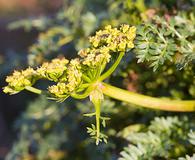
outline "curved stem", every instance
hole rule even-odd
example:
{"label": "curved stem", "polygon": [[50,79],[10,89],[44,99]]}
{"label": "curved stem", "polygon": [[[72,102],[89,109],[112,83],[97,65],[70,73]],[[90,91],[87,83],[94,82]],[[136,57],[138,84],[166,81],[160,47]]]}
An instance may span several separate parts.
{"label": "curved stem", "polygon": [[90,86],[90,83],[83,83],[85,84],[81,84],[78,89],[77,91],[78,93],[83,91]]}
{"label": "curved stem", "polygon": [[148,108],[154,109],[167,111],[184,112],[194,112],[195,110],[195,101],[193,100],[178,100],[164,99],[152,97],[136,93],[125,90],[109,85],[105,83],[102,83],[102,92],[106,95],[118,100],[141,106]]}
{"label": "curved stem", "polygon": [[90,93],[86,92],[82,94],[72,93],[71,96],[72,97],[76,99],[83,99],[88,97],[90,95],[88,94]]}
{"label": "curved stem", "polygon": [[76,93],[72,93],[71,96],[72,97],[78,99],[83,99],[88,97],[90,93],[93,89],[92,85],[91,87],[90,85],[85,91],[84,93],[80,94]]}
{"label": "curved stem", "polygon": [[25,89],[36,94],[41,94],[43,92],[39,89],[35,88],[31,86],[26,86]]}
{"label": "curved stem", "polygon": [[125,53],[124,52],[120,52],[120,53],[117,59],[113,65],[101,76],[100,76],[98,80],[101,81],[102,81],[111,75],[115,70],[119,64],[123,57]]}

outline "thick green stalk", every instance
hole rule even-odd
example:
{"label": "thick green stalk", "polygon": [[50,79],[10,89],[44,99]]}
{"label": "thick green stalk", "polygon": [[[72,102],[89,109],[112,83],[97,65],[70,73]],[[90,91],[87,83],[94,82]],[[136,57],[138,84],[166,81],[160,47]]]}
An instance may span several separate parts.
{"label": "thick green stalk", "polygon": [[125,53],[124,52],[120,52],[120,53],[117,59],[111,67],[101,76],[99,76],[101,77],[97,80],[102,81],[111,75],[115,70],[119,64],[123,57]]}
{"label": "thick green stalk", "polygon": [[156,98],[140,94],[121,89],[107,84],[106,83],[102,83],[102,90],[103,94],[104,94],[118,100],[126,102],[147,108],[155,109],[160,110],[168,111],[183,112],[191,112],[195,111],[195,101],[193,100],[174,100],[168,99]]}

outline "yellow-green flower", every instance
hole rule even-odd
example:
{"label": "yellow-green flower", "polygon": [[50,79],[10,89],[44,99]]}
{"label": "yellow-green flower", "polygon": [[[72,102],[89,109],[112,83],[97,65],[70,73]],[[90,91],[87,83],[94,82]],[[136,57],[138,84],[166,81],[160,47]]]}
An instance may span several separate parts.
{"label": "yellow-green flower", "polygon": [[14,72],[10,77],[9,75],[6,79],[7,84],[8,82],[8,86],[4,87],[4,90],[2,90],[6,93],[13,94],[17,93],[22,90],[27,86],[32,86],[36,80],[37,79],[37,75],[35,70],[31,68],[28,68],[28,69],[20,71],[14,71]]}
{"label": "yellow-green flower", "polygon": [[71,94],[71,92],[77,91],[76,90],[81,83],[82,81],[82,76],[80,60],[78,59],[72,59],[67,66],[66,77],[65,76],[66,81],[64,82],[60,82],[55,85],[51,86],[48,88],[49,92],[57,98],[62,98],[66,97]]}
{"label": "yellow-green flower", "polygon": [[90,37],[90,42],[94,48],[97,48],[105,46],[109,48],[111,51],[116,52],[124,52],[128,49],[134,48],[133,41],[136,35],[136,27],[131,27],[128,25],[120,25],[122,26],[118,29],[116,28],[112,28],[109,24],[108,26],[106,26],[104,30],[99,30],[101,31],[96,32],[96,35],[92,37]]}
{"label": "yellow-green flower", "polygon": [[109,62],[111,57],[111,53],[116,52],[125,52],[129,49],[130,49],[134,47],[134,45],[133,41],[136,35],[136,30],[135,26],[131,27],[128,25],[121,25],[119,29],[115,28],[113,28],[109,25],[107,26],[106,26],[104,30],[99,30],[101,31],[96,32],[95,36],[89,38],[90,44],[91,42],[91,46],[92,47],[81,50],[78,54],[83,58],[82,60],[82,64],[86,65],[93,68],[104,64]]}
{"label": "yellow-green flower", "polygon": [[76,59],[72,59],[69,64],[67,72],[67,87],[69,91],[70,92],[74,91],[78,86],[81,82],[82,80],[81,76],[82,78],[81,66],[80,61],[77,57]]}
{"label": "yellow-green flower", "polygon": [[57,82],[60,81],[65,81],[66,79],[65,77],[64,79],[63,73],[64,75],[67,68],[66,64],[67,65],[69,61],[67,59],[63,58],[62,59],[56,58],[57,59],[53,59],[50,63],[46,62],[42,64],[42,66],[37,69],[37,73],[40,74],[38,75],[49,80]]}
{"label": "yellow-green flower", "polygon": [[102,65],[104,63],[108,63],[110,60],[111,56],[108,48],[106,47],[102,47],[98,49],[96,49],[94,48],[90,50],[86,49],[88,50],[82,52],[85,53],[85,57],[83,59],[82,63],[85,65],[92,67],[96,67]]}
{"label": "yellow-green flower", "polygon": [[68,90],[65,83],[60,82],[58,83],[56,84],[58,85],[53,85],[48,88],[48,91],[53,95],[56,97],[61,98],[66,97],[68,94]]}

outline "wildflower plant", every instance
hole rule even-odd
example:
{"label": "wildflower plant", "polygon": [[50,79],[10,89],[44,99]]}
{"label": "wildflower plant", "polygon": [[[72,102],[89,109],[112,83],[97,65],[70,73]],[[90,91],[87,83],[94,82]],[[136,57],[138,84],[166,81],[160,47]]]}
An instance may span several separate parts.
{"label": "wildflower plant", "polygon": [[[78,52],[79,58],[68,60],[64,58],[60,59],[61,58],[54,59],[50,62],[46,62],[36,69],[31,68],[21,71],[15,71],[12,75],[7,77],[6,82],[9,84],[4,88],[4,92],[10,94],[15,94],[25,89],[38,94],[45,92],[33,87],[34,83],[38,80],[42,79],[46,79],[55,83],[54,85],[48,86],[48,91],[46,92],[50,98],[60,102],[62,102],[69,97],[77,99],[83,99],[89,97],[90,101],[93,103],[95,111],[92,113],[87,113],[83,116],[91,117],[95,116],[96,123],[86,129],[91,137],[95,139],[97,146],[101,141],[107,142],[107,136],[100,132],[101,126],[106,127],[106,122],[110,118],[101,116],[101,104],[104,99],[104,95],[106,95],[116,99],[137,105],[149,108],[171,111],[195,111],[195,101],[191,100],[175,100],[156,98],[143,95],[127,91],[102,82],[114,72],[125,54],[130,50],[134,48],[134,40],[136,37],[136,27],[123,24],[118,28],[114,28],[110,25],[106,26],[103,30],[99,30],[95,35],[89,38],[89,47],[81,50]],[[114,55],[118,56],[113,64],[108,68],[108,64],[113,56]],[[142,39],[137,39],[141,43]]]}

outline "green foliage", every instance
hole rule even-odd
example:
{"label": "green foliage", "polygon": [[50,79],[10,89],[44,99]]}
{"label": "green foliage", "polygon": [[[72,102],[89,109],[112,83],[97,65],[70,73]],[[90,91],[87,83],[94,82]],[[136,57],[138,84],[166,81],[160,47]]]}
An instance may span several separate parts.
{"label": "green foliage", "polygon": [[[11,23],[8,27],[11,29],[16,29],[21,27],[28,31],[34,29],[42,31],[42,32],[37,39],[36,43],[29,48],[29,54],[28,61],[31,66],[35,66],[40,64],[46,60],[56,56],[59,51],[63,55],[65,54],[72,55],[64,52],[63,48],[66,44],[70,44],[70,43],[74,46],[73,49],[80,50],[80,49],[88,46],[88,41],[87,37],[95,31],[97,25],[101,19],[97,19],[98,14],[102,13],[102,6],[103,1],[99,1],[93,0],[93,2],[90,0],[75,0],[70,3],[67,1],[64,2],[64,6],[55,15],[51,17],[47,16],[36,18],[32,20],[25,19]],[[92,12],[86,8],[92,8],[95,6],[101,9],[95,10]],[[97,14],[97,17],[94,15]]]}
{"label": "green foliage", "polygon": [[[194,142],[195,138],[195,134],[192,130],[189,134],[188,132],[189,140],[189,142],[194,145],[195,145],[195,140]],[[185,158],[180,158],[177,160],[193,160],[195,158],[195,154],[194,154],[191,156],[186,155]]]}
{"label": "green foliage", "polygon": [[28,58],[29,59],[29,63],[30,65],[34,65],[35,61],[38,65],[39,64],[43,61],[44,61],[40,55],[44,54],[47,55],[52,53],[59,52],[60,48],[65,44],[71,41],[72,39],[72,37],[68,35],[69,33],[69,31],[65,28],[61,26],[56,26],[49,29],[44,33],[41,33],[38,38],[37,43],[36,43],[29,48],[29,52],[30,54]]}
{"label": "green foliage", "polygon": [[[178,117],[171,117],[163,118],[165,117],[158,118],[158,117],[151,121],[151,123],[149,127],[148,126],[145,132],[131,132],[127,135],[124,137],[130,142],[129,146],[124,148],[124,150],[120,153],[122,157],[118,159],[121,160],[145,160],[150,160],[163,158],[168,159],[178,155],[176,154],[181,154],[182,152],[187,151],[187,147],[185,149],[182,143],[186,140],[187,140],[186,130],[189,130],[191,126],[189,120],[179,120]],[[194,128],[194,124],[192,124],[193,126]]]}
{"label": "green foliage", "polygon": [[160,66],[164,64],[165,62],[170,61],[177,64],[180,68],[179,69],[193,61],[193,54],[195,49],[193,40],[195,36],[195,29],[194,18],[195,16],[192,11],[191,14],[187,17],[177,15],[166,20],[163,18],[155,17],[153,22],[146,23],[139,27],[137,34],[138,35],[137,40],[135,52],[137,55],[138,63],[143,62],[149,62],[154,71]]}
{"label": "green foliage", "polygon": [[[9,153],[6,159],[8,160],[17,159],[19,158],[24,159],[30,157],[31,151],[33,155],[36,152],[38,160],[39,159],[43,159],[47,158],[45,156],[49,151],[54,150],[52,151],[59,150],[60,152],[60,144],[66,141],[67,137],[66,133],[64,130],[65,125],[62,126],[64,127],[60,127],[61,123],[57,123],[61,118],[67,114],[67,109],[63,106],[58,106],[57,107],[55,103],[48,103],[48,102],[43,95],[42,97],[41,97],[37,100],[33,103],[32,102],[27,110],[16,123],[16,127],[20,132],[18,142],[14,145],[13,150],[10,155]],[[60,158],[55,158],[58,159]]]}
{"label": "green foliage", "polygon": [[51,22],[49,18],[45,17],[38,17],[40,18],[29,19],[19,20],[15,22],[11,22],[8,26],[8,27],[10,30],[14,30],[19,28],[23,28],[25,31],[29,31],[35,28],[36,28],[36,29],[41,31],[46,29],[46,28]]}
{"label": "green foliage", "polygon": [[[77,158],[85,160],[86,159],[93,159],[97,160],[102,159],[110,159],[112,155],[108,152],[104,152],[104,150],[108,151],[115,148],[113,143],[108,141],[107,145],[103,145],[99,146],[99,150],[94,144],[94,141],[87,139],[88,135],[83,132],[90,123],[88,119],[84,120],[81,115],[87,112],[90,112],[93,107],[90,103],[76,103],[72,101],[65,104],[62,103],[60,104],[53,102],[47,100],[45,96],[41,96],[34,101],[30,103],[27,109],[18,119],[15,124],[15,128],[17,131],[17,139],[14,144],[12,149],[8,155],[7,154],[6,160],[24,159],[47,160],[59,160],[64,159],[73,160]],[[114,105],[112,101],[107,100],[103,103],[102,112],[103,114],[112,113]]]}
{"label": "green foliage", "polygon": [[189,140],[191,144],[195,145],[195,131],[193,132],[192,130],[188,135],[190,139]]}
{"label": "green foliage", "polygon": [[191,160],[195,159],[195,153],[192,157],[188,156],[187,156],[184,158],[180,158],[177,160]]}

